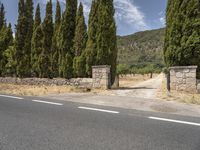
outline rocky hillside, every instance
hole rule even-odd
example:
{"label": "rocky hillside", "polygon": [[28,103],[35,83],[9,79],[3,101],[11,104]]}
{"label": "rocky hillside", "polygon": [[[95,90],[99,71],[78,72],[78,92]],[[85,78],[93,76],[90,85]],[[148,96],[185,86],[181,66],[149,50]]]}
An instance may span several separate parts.
{"label": "rocky hillside", "polygon": [[118,64],[125,64],[131,68],[142,68],[147,67],[150,65],[155,67],[162,68],[163,66],[163,51],[164,37],[165,29],[163,28],[161,29],[153,30],[149,31],[139,32],[132,35],[126,36],[122,36],[118,37]]}

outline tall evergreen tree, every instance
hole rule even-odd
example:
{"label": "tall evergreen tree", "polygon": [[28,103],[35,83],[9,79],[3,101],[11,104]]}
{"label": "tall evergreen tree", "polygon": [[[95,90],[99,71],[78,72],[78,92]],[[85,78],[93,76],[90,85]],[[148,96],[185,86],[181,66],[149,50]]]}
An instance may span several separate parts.
{"label": "tall evergreen tree", "polygon": [[26,38],[23,40],[25,40],[25,44],[23,50],[24,48],[24,54],[26,55],[24,62],[25,60],[26,64],[24,64],[25,72],[26,72],[26,76],[30,76],[31,70],[31,42],[33,31],[33,1],[31,0],[26,0],[25,6],[26,12],[25,16],[26,18],[27,24],[26,29],[27,27],[27,31]]}
{"label": "tall evergreen tree", "polygon": [[99,8],[98,13],[98,22],[97,41],[97,56],[96,61],[97,65],[110,65],[111,67],[111,77],[112,83],[114,83],[116,71],[117,57],[117,43],[116,30],[116,26],[114,16],[115,11],[114,8],[113,4],[113,0],[100,0]]}
{"label": "tall evergreen tree", "polygon": [[0,30],[1,30],[3,26],[4,26],[6,21],[5,20],[5,14],[4,5],[0,3]]}
{"label": "tall evergreen tree", "polygon": [[26,9],[24,0],[19,0],[18,13],[18,19],[16,27],[16,32],[15,36],[16,42],[15,41],[16,53],[16,58],[17,64],[18,64],[16,69],[18,78],[19,77],[23,77],[27,76],[27,68],[28,70],[30,69],[26,67],[29,66],[29,62],[26,61],[29,59],[30,52],[29,54],[26,53],[24,49],[25,45],[25,40],[27,37],[28,30],[27,29],[28,24],[26,14]]}
{"label": "tall evergreen tree", "polygon": [[40,78],[44,77],[44,72],[45,71],[41,70],[45,68],[42,68],[43,64],[43,60],[42,62],[43,56],[43,33],[41,25],[39,25],[36,29],[33,34],[32,41],[32,46],[31,44],[32,48],[31,60],[32,76],[35,77],[40,77]]}
{"label": "tall evergreen tree", "polygon": [[61,9],[59,1],[57,0],[56,9],[55,21],[54,30],[53,38],[52,43],[52,67],[53,77],[58,77],[59,75],[59,54],[60,54],[58,42],[59,42],[58,39],[59,41],[58,37],[59,39],[59,33],[61,21]]}
{"label": "tall evergreen tree", "polygon": [[40,5],[38,4],[36,8],[35,19],[34,20],[34,24],[33,31],[35,31],[37,27],[41,24],[41,16],[40,9]]}
{"label": "tall evergreen tree", "polygon": [[5,76],[16,77],[16,65],[17,67],[16,56],[15,58],[16,54],[16,50],[14,46],[12,45],[13,46],[9,46],[7,50],[4,51],[3,56],[4,57],[6,61],[5,63],[3,75]]}
{"label": "tall evergreen tree", "polygon": [[5,66],[7,61],[5,57],[3,56],[4,52],[8,49],[9,46],[12,46],[13,42],[13,37],[12,33],[13,35],[11,24],[9,24],[8,28],[5,24],[2,28],[0,34],[0,75],[5,75]]}
{"label": "tall evergreen tree", "polygon": [[96,65],[97,45],[97,37],[98,21],[98,14],[99,4],[99,0],[93,0],[92,3],[91,10],[89,15],[88,32],[88,38],[86,46],[85,54],[84,54],[86,58],[86,72],[88,76],[91,76],[92,74],[92,66],[95,65]]}
{"label": "tall evergreen tree", "polygon": [[[85,76],[85,62],[83,62],[85,57],[83,53],[86,47],[87,37],[87,27],[85,23],[85,20],[83,12],[83,7],[82,3],[80,3],[79,8],[77,13],[76,26],[74,42],[74,47],[75,57],[73,63],[73,65],[74,75],[79,77],[84,76]],[[82,65],[80,64],[81,62],[82,64]]]}
{"label": "tall evergreen tree", "polygon": [[52,69],[51,65],[52,53],[51,48],[52,44],[53,30],[53,19],[52,14],[53,16],[52,7],[52,2],[51,0],[47,2],[46,9],[46,13],[44,21],[42,25],[42,28],[44,36],[43,46],[42,59],[43,66],[42,67],[42,77],[48,77],[48,78],[52,77]]}
{"label": "tall evergreen tree", "polygon": [[[77,0],[66,0],[66,8],[63,18],[60,30],[60,42],[59,46],[61,50],[61,52],[59,60],[63,61],[62,62],[58,62],[61,64],[59,70],[60,77],[61,76],[67,78],[71,78],[73,73],[73,56],[74,58],[73,44],[75,33],[76,20],[77,4]],[[66,65],[67,63],[67,67]]]}
{"label": "tall evergreen tree", "polygon": [[87,38],[87,27],[85,23],[85,20],[83,12],[83,7],[82,3],[80,3],[79,8],[77,13],[76,26],[75,34],[74,43],[74,48],[75,56],[80,56],[82,54],[83,50],[85,50]]}
{"label": "tall evergreen tree", "polygon": [[200,29],[200,2],[197,0],[183,0],[185,1],[180,0],[172,1],[174,0],[169,0],[168,3],[167,13],[166,20],[167,23],[165,41],[164,51],[164,55],[165,61],[167,66],[171,66],[180,65],[180,66],[187,65],[197,65],[199,66],[198,71],[198,77],[200,77]]}
{"label": "tall evergreen tree", "polygon": [[39,3],[37,6],[34,22],[34,30],[32,38],[31,49],[31,62],[32,76],[37,77],[42,77],[41,72],[41,68],[42,64],[41,59],[41,55],[43,51],[43,33],[41,25],[40,8]]}

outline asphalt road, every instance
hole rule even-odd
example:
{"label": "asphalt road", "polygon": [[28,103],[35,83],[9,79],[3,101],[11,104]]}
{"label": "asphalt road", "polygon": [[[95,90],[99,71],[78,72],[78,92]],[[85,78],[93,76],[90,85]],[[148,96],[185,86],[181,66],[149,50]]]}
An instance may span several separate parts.
{"label": "asphalt road", "polygon": [[84,104],[50,100],[51,103],[47,102],[48,100],[41,99],[28,97],[23,98],[15,97],[5,97],[5,95],[0,95],[0,150],[200,150],[200,118],[187,117],[165,114],[123,109],[108,107],[104,107]]}

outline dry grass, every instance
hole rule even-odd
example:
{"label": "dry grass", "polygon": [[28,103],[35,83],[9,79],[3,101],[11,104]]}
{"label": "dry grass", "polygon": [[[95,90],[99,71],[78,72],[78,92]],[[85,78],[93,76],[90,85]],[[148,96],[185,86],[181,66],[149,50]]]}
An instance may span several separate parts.
{"label": "dry grass", "polygon": [[75,87],[67,86],[39,86],[23,85],[5,84],[0,84],[0,93],[6,94],[10,94],[24,96],[41,96],[51,94],[58,94],[70,92],[86,92],[86,90],[84,89],[80,89]]}
{"label": "dry grass", "polygon": [[[142,74],[137,74],[135,75],[128,75],[120,76],[119,83],[121,88],[122,87],[126,87],[133,86],[139,83],[150,79],[150,74],[140,75]],[[159,75],[160,74],[153,74],[153,78]]]}
{"label": "dry grass", "polygon": [[200,105],[200,94],[191,94],[184,92],[180,92],[174,91],[168,92],[166,88],[166,81],[163,80],[162,86],[159,92],[158,93],[157,97],[164,100],[170,101],[174,101],[181,102],[189,104],[195,104]]}

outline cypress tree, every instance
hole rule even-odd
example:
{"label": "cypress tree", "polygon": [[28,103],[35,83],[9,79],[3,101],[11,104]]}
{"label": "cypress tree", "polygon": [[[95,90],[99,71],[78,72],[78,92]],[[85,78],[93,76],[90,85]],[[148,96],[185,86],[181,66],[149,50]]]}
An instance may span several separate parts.
{"label": "cypress tree", "polygon": [[4,53],[8,48],[10,46],[13,44],[13,37],[12,32],[13,34],[11,24],[9,24],[8,28],[5,24],[2,28],[0,34],[0,46],[1,44],[0,49],[0,75],[5,75],[5,69],[6,61],[7,61],[3,55]]}
{"label": "cypress tree", "polygon": [[172,66],[179,65],[177,66],[197,65],[198,67],[198,77],[200,77],[200,29],[200,2],[197,0],[183,0],[185,1],[180,0],[172,1],[174,0],[169,0],[168,3],[167,14],[166,19],[167,23],[165,40],[164,53],[165,62],[167,66]]}
{"label": "cypress tree", "polygon": [[83,51],[84,51],[86,47],[87,37],[87,27],[85,23],[85,20],[83,12],[83,7],[82,3],[80,3],[79,8],[77,13],[76,26],[74,42],[74,48],[75,56],[73,65],[74,75],[79,77],[84,76],[85,76],[84,71],[85,73],[85,65]]}
{"label": "cypress tree", "polygon": [[26,12],[24,0],[19,0],[18,15],[18,19],[16,27],[16,32],[15,36],[16,42],[15,41],[16,53],[16,58],[17,64],[18,64],[16,69],[18,78],[19,77],[25,77],[27,74],[27,67],[25,66],[29,66],[29,62],[27,62],[27,61],[29,57],[26,55],[31,55],[24,52],[26,51],[24,49],[25,45],[25,40],[27,37],[28,30],[27,29],[28,24],[26,14]]}
{"label": "cypress tree", "polygon": [[0,3],[1,7],[0,5],[0,31],[6,22],[5,19],[5,14],[4,5]]}
{"label": "cypress tree", "polygon": [[98,21],[98,13],[99,4],[98,0],[93,0],[92,3],[91,10],[89,15],[88,32],[88,38],[86,46],[85,54],[84,54],[86,58],[86,74],[91,77],[92,73],[92,66],[95,65],[96,65],[97,43],[97,37]]}
{"label": "cypress tree", "polygon": [[86,47],[87,35],[87,27],[85,23],[85,20],[83,12],[83,7],[82,3],[80,3],[79,8],[77,13],[76,26],[75,35],[74,42],[74,46],[75,56],[80,56],[85,48]]}
{"label": "cypress tree", "polygon": [[42,69],[43,64],[42,59],[44,57],[42,51],[43,53],[43,33],[41,25],[39,25],[36,29],[33,34],[32,41],[32,46],[31,44],[32,48],[31,60],[32,76],[35,77],[40,77],[40,78],[44,77],[43,74],[44,76],[44,71],[42,70],[43,68]]}
{"label": "cypress tree", "polygon": [[112,84],[114,83],[116,71],[117,55],[117,43],[116,30],[116,26],[114,16],[115,11],[114,8],[113,4],[113,0],[100,0],[100,3],[98,13],[98,23],[97,40],[97,54],[96,61],[97,65],[111,65],[111,78]]}
{"label": "cypress tree", "polygon": [[52,43],[52,65],[53,77],[58,77],[59,75],[59,54],[60,54],[58,42],[60,26],[61,22],[61,9],[59,1],[57,0],[56,9],[55,21],[54,30],[53,38]]}
{"label": "cypress tree", "polygon": [[40,5],[38,4],[36,8],[35,19],[34,20],[34,24],[33,31],[35,31],[37,27],[41,24],[41,16],[40,9]]}
{"label": "cypress tree", "polygon": [[40,8],[39,3],[37,6],[34,22],[34,30],[32,38],[31,47],[31,67],[32,71],[31,69],[32,75],[34,77],[42,77],[41,72],[41,65],[42,67],[41,60],[41,54],[43,51],[43,33],[41,25]]}
{"label": "cypress tree", "polygon": [[53,30],[53,25],[52,8],[52,1],[50,0],[51,1],[47,2],[46,9],[46,13],[44,21],[42,25],[42,28],[44,36],[42,57],[41,60],[43,64],[42,69],[42,77],[48,78],[52,77],[52,69],[51,65],[52,53],[51,48],[52,44]]}
{"label": "cypress tree", "polygon": [[23,50],[24,48],[24,54],[27,56],[25,57],[24,58],[24,62],[26,62],[26,64],[24,64],[25,71],[26,76],[30,76],[31,70],[31,42],[33,31],[33,1],[31,0],[26,0],[25,6],[26,12],[25,16],[26,18],[27,24],[26,28],[27,32],[25,40],[25,44]]}
{"label": "cypress tree", "polygon": [[76,20],[77,4],[77,0],[66,0],[66,8],[61,25],[60,33],[59,38],[60,36],[60,42],[59,46],[61,50],[60,58],[58,59],[62,62],[58,62],[61,64],[59,68],[59,72],[60,76],[67,78],[71,78],[73,73],[73,56],[74,58],[73,44],[75,33]]}
{"label": "cypress tree", "polygon": [[16,56],[16,50],[14,46],[12,45],[13,46],[9,46],[7,50],[4,51],[3,56],[6,61],[5,63],[3,75],[5,76],[9,76],[13,77],[12,76],[16,77],[16,68],[17,64],[15,56]]}

